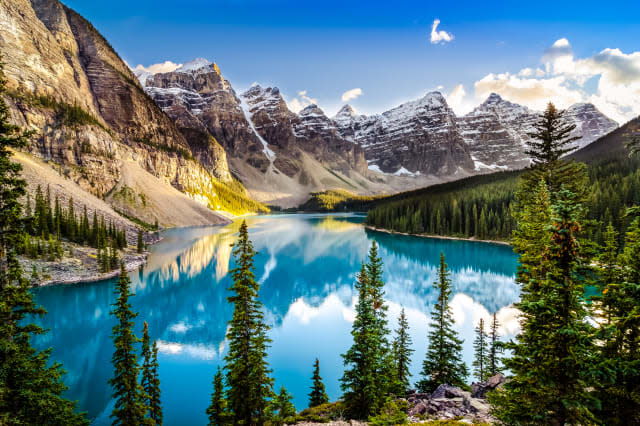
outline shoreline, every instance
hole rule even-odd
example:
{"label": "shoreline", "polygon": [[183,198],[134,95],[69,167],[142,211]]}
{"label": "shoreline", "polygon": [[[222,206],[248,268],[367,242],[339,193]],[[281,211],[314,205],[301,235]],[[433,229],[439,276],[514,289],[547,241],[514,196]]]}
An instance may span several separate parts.
{"label": "shoreline", "polygon": [[[58,285],[71,285],[95,282],[105,280],[118,276],[119,276],[121,269],[117,268],[109,272],[93,274],[85,277],[81,276],[78,276],[66,279],[54,279],[38,283],[31,287],[36,288]],[[147,253],[145,253],[143,258],[130,261],[125,263],[125,268],[128,273],[136,270],[147,263]]]}
{"label": "shoreline", "polygon": [[378,228],[368,225],[363,224],[364,228],[374,231],[381,232],[391,234],[408,236],[424,238],[435,239],[453,240],[473,242],[485,243],[501,245],[508,246],[512,246],[509,242],[497,240],[484,240],[472,238],[458,237],[437,235],[425,234],[412,234],[395,231],[390,230],[382,228]]}

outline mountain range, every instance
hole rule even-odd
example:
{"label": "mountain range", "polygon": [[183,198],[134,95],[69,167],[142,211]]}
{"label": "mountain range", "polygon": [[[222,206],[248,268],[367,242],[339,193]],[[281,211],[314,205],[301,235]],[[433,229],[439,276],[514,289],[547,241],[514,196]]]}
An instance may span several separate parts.
{"label": "mountain range", "polygon": [[[530,163],[523,150],[539,113],[493,94],[470,113],[457,117],[441,93],[434,92],[376,115],[363,116],[345,104],[334,117],[328,117],[318,105],[310,105],[296,113],[290,110],[278,88],[255,85],[238,94],[216,64],[200,57],[170,72],[153,74],[139,69],[133,71],[89,22],[57,0],[0,0],[1,51],[9,89],[7,98],[13,123],[38,131],[28,151],[33,156],[47,162],[89,196],[101,198],[128,216],[152,223],[155,218],[164,226],[211,223],[211,210],[239,213],[262,210],[260,203],[293,208],[306,200],[310,193],[330,189],[342,189],[361,194],[393,193],[480,173],[521,168]],[[566,110],[566,118],[576,124],[575,135],[583,137],[576,143],[582,147],[617,128],[617,123],[603,115],[591,104],[575,104]],[[179,217],[164,212],[166,194],[173,194],[173,205],[185,213]]]}

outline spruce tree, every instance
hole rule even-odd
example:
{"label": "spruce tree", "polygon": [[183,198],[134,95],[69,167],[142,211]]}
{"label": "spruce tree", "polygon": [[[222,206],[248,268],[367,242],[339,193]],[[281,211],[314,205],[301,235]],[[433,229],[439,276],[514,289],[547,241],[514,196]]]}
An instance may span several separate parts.
{"label": "spruce tree", "polygon": [[112,337],[115,349],[112,358],[112,362],[114,369],[114,376],[108,381],[113,389],[113,396],[115,403],[111,416],[114,425],[130,426],[144,424],[147,408],[144,403],[144,392],[138,381],[139,370],[135,346],[139,341],[133,331],[134,319],[137,315],[132,309],[129,298],[134,295],[129,289],[130,281],[126,270],[122,262],[119,279],[117,283],[115,292],[117,299],[111,312],[116,317],[117,322],[112,329]]}
{"label": "spruce tree", "polygon": [[357,277],[355,288],[358,293],[358,302],[356,306],[356,318],[352,327],[353,344],[343,356],[344,362],[346,368],[341,379],[341,387],[343,391],[343,399],[347,411],[352,418],[365,419],[377,413],[384,403],[386,395],[390,388],[393,376],[393,365],[389,362],[390,354],[387,336],[386,306],[383,299],[382,261],[378,255],[378,245],[374,242],[370,248],[367,265],[363,264],[360,272]]}
{"label": "spruce tree", "polygon": [[428,348],[421,373],[423,377],[416,385],[423,392],[433,392],[440,384],[448,384],[453,386],[466,387],[465,380],[468,375],[468,370],[462,358],[462,341],[453,327],[453,319],[450,306],[451,286],[448,267],[443,253],[440,255],[439,279],[433,284],[438,292],[438,299],[431,314],[430,331],[428,336],[429,340]]}
{"label": "spruce tree", "polygon": [[625,239],[625,246],[617,261],[618,268],[608,268],[606,259],[610,258],[615,251],[615,245],[611,240],[615,234],[609,230],[606,237],[601,259],[601,279],[603,283],[600,299],[600,308],[605,321],[598,329],[598,336],[602,344],[598,346],[598,378],[596,386],[601,408],[598,413],[599,420],[606,425],[640,424],[640,218],[636,217],[630,224]]}
{"label": "spruce tree", "polygon": [[548,226],[551,233],[550,244],[545,252],[538,254],[546,272],[540,280],[535,277],[522,284],[521,300],[515,305],[522,312],[521,331],[516,341],[506,345],[512,352],[512,356],[504,360],[505,366],[513,375],[500,391],[493,392],[490,396],[495,416],[501,421],[508,424],[526,424],[535,423],[556,425],[573,424],[586,424],[595,421],[589,407],[594,403],[588,390],[591,355],[594,349],[592,339],[593,331],[587,320],[587,312],[584,301],[584,284],[588,271],[588,261],[579,242],[581,206],[576,200],[576,195],[567,189],[562,189],[556,194],[552,209],[552,219]]}
{"label": "spruce tree", "polygon": [[152,420],[148,423],[155,425],[162,425],[162,411],[160,403],[160,394],[158,373],[157,350],[157,346],[155,341],[151,344],[147,323],[145,320],[143,328],[142,349],[141,356],[143,360],[141,382],[143,403],[146,409],[147,420]]}
{"label": "spruce tree", "polygon": [[315,359],[313,374],[312,377],[312,384],[311,391],[309,394],[309,407],[313,407],[327,403],[329,399],[326,393],[324,384],[320,375],[319,359]]}
{"label": "spruce tree", "polygon": [[492,319],[489,336],[490,340],[489,345],[489,352],[487,368],[489,377],[491,377],[501,372],[501,363],[502,343],[500,342],[498,333],[499,323],[497,319],[497,315],[498,314],[494,313]]}
{"label": "spruce tree", "polygon": [[219,366],[214,378],[213,383],[214,389],[210,404],[206,411],[209,421],[208,426],[219,426],[229,424],[229,414],[227,411],[227,403],[224,394],[224,380],[222,371]]}
{"label": "spruce tree", "polygon": [[290,419],[296,415],[296,408],[292,402],[293,396],[282,386],[279,392],[272,401],[270,406],[272,414],[272,418],[270,424],[275,425],[283,425]]}
{"label": "spruce tree", "polygon": [[24,239],[24,230],[22,226],[22,207],[18,199],[25,194],[26,183],[20,176],[21,166],[11,161],[11,149],[20,149],[27,145],[30,134],[9,123],[9,110],[4,100],[6,92],[6,81],[0,63],[0,424],[15,425],[30,425],[51,424],[80,425],[89,424],[82,414],[73,413],[76,404],[61,397],[66,388],[62,381],[63,371],[60,364],[49,362],[51,350],[37,351],[31,346],[32,335],[44,334],[45,330],[30,321],[35,317],[44,315],[46,311],[35,304],[17,257],[17,249]]}
{"label": "spruce tree", "polygon": [[253,260],[256,253],[250,240],[246,221],[243,221],[240,228],[238,240],[234,245],[233,253],[235,268],[231,270],[233,282],[229,289],[233,294],[226,299],[235,307],[227,335],[229,347],[225,360],[227,391],[227,401],[234,423],[247,424],[264,424],[267,419],[268,402],[273,394],[273,379],[269,377],[271,371],[266,360],[268,346],[271,341],[266,334],[269,328],[265,323],[262,305],[258,299],[259,283],[255,280]]}
{"label": "spruce tree", "polygon": [[488,357],[489,349],[487,343],[487,339],[488,337],[485,330],[484,319],[481,318],[478,325],[475,330],[476,336],[473,343],[474,353],[474,360],[472,364],[474,368],[474,375],[478,380],[480,382],[484,382],[488,377],[488,366],[489,362]]}
{"label": "spruce tree", "polygon": [[151,356],[151,369],[152,373],[151,376],[149,400],[149,415],[152,420],[154,420],[157,425],[162,425],[163,421],[163,415],[161,403],[161,395],[159,374],[158,351],[156,339],[154,340],[152,345]]}
{"label": "spruce tree", "polygon": [[393,344],[394,364],[395,371],[394,384],[392,392],[398,396],[403,397],[410,386],[409,379],[411,375],[409,371],[411,360],[411,356],[414,351],[411,346],[412,340],[409,334],[409,327],[404,308],[402,308],[398,321],[398,326]]}

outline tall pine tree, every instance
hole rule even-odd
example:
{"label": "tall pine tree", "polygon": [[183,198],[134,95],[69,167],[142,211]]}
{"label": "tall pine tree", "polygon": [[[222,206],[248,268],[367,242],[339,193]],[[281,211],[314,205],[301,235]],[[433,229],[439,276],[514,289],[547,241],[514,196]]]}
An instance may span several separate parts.
{"label": "tall pine tree", "polygon": [[594,348],[592,340],[593,331],[587,320],[587,312],[584,301],[584,286],[588,262],[584,255],[578,239],[580,228],[581,206],[576,201],[576,196],[570,190],[562,189],[556,195],[556,202],[552,205],[551,242],[542,260],[546,265],[546,276],[540,281],[524,283],[520,302],[515,305],[522,311],[521,330],[516,341],[506,345],[514,354],[503,362],[513,375],[502,390],[491,395],[495,415],[504,423],[538,423],[556,425],[589,423],[595,421],[590,409],[593,404],[593,399],[588,390],[591,355]]}
{"label": "tall pine tree", "polygon": [[312,378],[312,384],[311,391],[309,394],[309,407],[315,407],[329,402],[329,399],[326,393],[325,387],[320,374],[319,360],[316,357],[314,364],[314,368]]}
{"label": "tall pine tree", "polygon": [[214,377],[213,384],[214,388],[210,404],[206,411],[209,421],[209,426],[219,426],[229,424],[229,414],[227,411],[227,404],[224,393],[224,379],[221,368],[219,367]]}
{"label": "tall pine tree", "polygon": [[355,288],[358,293],[358,302],[356,306],[356,318],[352,327],[353,344],[343,356],[346,368],[341,379],[341,387],[343,391],[343,398],[347,411],[352,418],[361,419],[366,419],[377,412],[383,405],[393,377],[392,366],[388,361],[390,353],[387,338],[387,326],[386,313],[387,307],[384,303],[384,283],[382,279],[382,262],[378,254],[378,245],[374,242],[370,248],[367,265],[363,264],[360,272],[357,277]]}
{"label": "tall pine tree", "polygon": [[410,386],[409,378],[411,377],[410,369],[411,357],[414,351],[411,346],[412,340],[409,334],[409,327],[404,308],[402,308],[398,321],[398,326],[393,343],[394,371],[394,384],[391,392],[403,398]]}
{"label": "tall pine tree", "polygon": [[443,253],[440,255],[439,279],[433,285],[438,291],[438,298],[431,315],[430,331],[428,336],[429,340],[428,348],[421,373],[424,378],[416,384],[422,392],[432,392],[441,384],[448,384],[453,386],[466,387],[465,380],[468,375],[468,370],[462,358],[462,341],[453,327],[453,319],[450,306],[451,286],[448,267]]}
{"label": "tall pine tree", "polygon": [[490,340],[489,345],[489,351],[487,368],[489,377],[491,377],[501,372],[501,362],[502,344],[500,341],[498,333],[499,323],[497,319],[497,315],[498,314],[494,313],[492,319],[489,336]]}
{"label": "tall pine tree", "polygon": [[227,391],[227,402],[235,424],[264,424],[268,417],[267,409],[269,400],[273,394],[273,379],[269,376],[271,372],[266,361],[268,345],[271,341],[267,336],[268,327],[265,323],[262,305],[258,299],[259,283],[255,280],[253,260],[256,253],[250,240],[246,221],[243,221],[240,228],[238,241],[234,244],[233,254],[236,266],[231,272],[233,283],[229,289],[233,294],[226,299],[235,306],[227,335],[229,347],[225,360]]}
{"label": "tall pine tree", "polygon": [[6,81],[0,63],[0,424],[15,425],[53,424],[78,425],[88,424],[83,415],[74,413],[75,404],[61,397],[66,388],[62,380],[63,371],[60,364],[49,362],[50,350],[37,352],[31,345],[31,336],[44,333],[43,329],[28,320],[34,316],[44,315],[46,311],[34,303],[17,256],[17,250],[24,239],[24,229],[22,223],[22,207],[18,199],[25,194],[26,183],[20,176],[21,166],[11,161],[11,150],[26,146],[30,134],[9,123],[9,110],[4,100],[6,92]]}
{"label": "tall pine tree", "polygon": [[488,377],[488,355],[489,351],[487,341],[488,337],[485,330],[484,319],[480,318],[478,326],[475,328],[476,336],[473,343],[474,353],[474,359],[472,365],[474,369],[474,376],[481,382],[485,381]]}
{"label": "tall pine tree", "polygon": [[157,346],[155,341],[151,344],[147,323],[145,320],[143,328],[142,349],[141,355],[143,359],[141,384],[143,392],[143,402],[146,407],[148,417],[153,425],[161,425],[163,416],[160,401],[160,393],[158,372],[157,351]]}
{"label": "tall pine tree", "polygon": [[601,278],[603,285],[601,289],[600,308],[605,321],[598,330],[598,336],[602,344],[598,346],[598,355],[599,365],[596,386],[601,405],[598,415],[602,424],[613,425],[640,424],[640,217],[636,217],[629,226],[625,239],[625,246],[617,261],[618,267],[609,267],[607,259],[611,258],[616,251],[615,243],[611,241],[616,234],[609,228],[601,258]]}
{"label": "tall pine tree", "polygon": [[134,319],[138,314],[133,312],[129,299],[134,294],[129,290],[130,280],[123,262],[121,265],[121,269],[115,292],[117,299],[111,312],[116,318],[117,322],[112,329],[112,337],[115,349],[112,358],[112,362],[114,369],[114,376],[108,381],[113,389],[113,396],[115,403],[111,416],[114,425],[131,426],[145,424],[146,407],[144,403],[143,390],[138,381],[140,368],[138,363],[135,346],[139,341],[133,331]]}

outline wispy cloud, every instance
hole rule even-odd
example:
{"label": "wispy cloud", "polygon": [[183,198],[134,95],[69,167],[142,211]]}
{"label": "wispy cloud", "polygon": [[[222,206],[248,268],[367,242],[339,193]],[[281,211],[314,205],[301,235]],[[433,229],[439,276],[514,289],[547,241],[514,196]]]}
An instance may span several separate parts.
{"label": "wispy cloud", "polygon": [[361,88],[355,88],[344,92],[341,98],[343,102],[346,102],[350,100],[355,99],[363,94],[363,92]]}
{"label": "wispy cloud", "polygon": [[440,23],[440,19],[435,19],[433,22],[431,31],[430,36],[430,43],[435,44],[444,43],[452,41],[454,38],[453,34],[447,32],[443,30],[439,31],[437,29]]}

